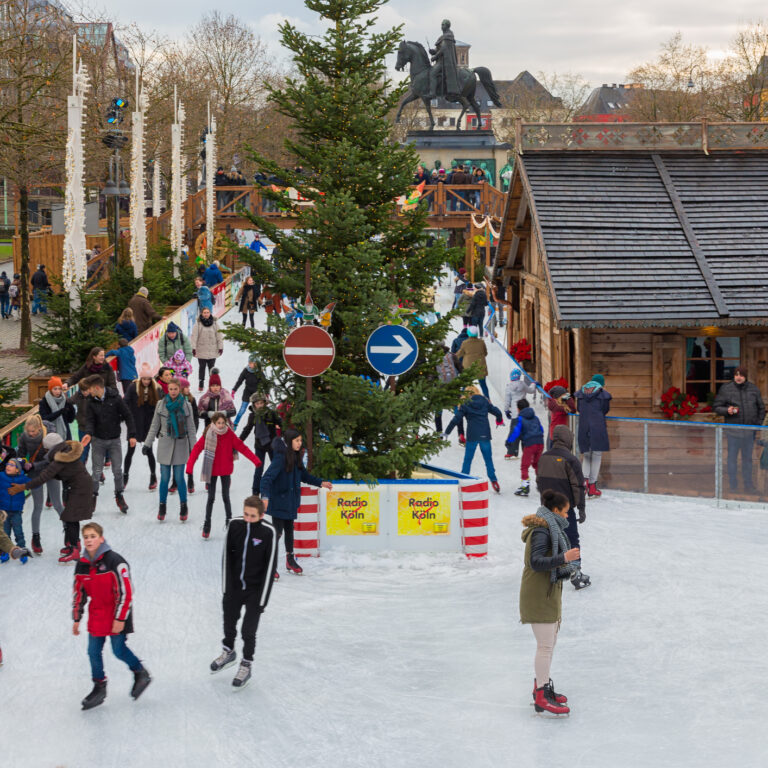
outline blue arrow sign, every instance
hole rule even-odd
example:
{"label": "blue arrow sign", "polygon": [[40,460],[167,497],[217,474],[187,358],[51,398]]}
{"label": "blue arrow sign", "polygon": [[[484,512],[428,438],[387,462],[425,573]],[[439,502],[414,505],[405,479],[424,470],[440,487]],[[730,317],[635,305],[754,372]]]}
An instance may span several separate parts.
{"label": "blue arrow sign", "polygon": [[366,346],[366,355],[371,366],[383,376],[395,376],[403,374],[412,368],[416,361],[418,354],[418,343],[413,333],[408,329],[402,326],[392,325],[386,325],[378,328],[369,337]]}

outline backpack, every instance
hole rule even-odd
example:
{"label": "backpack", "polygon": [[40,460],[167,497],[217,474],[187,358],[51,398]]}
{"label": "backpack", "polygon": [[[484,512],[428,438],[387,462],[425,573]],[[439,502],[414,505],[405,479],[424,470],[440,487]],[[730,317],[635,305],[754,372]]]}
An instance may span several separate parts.
{"label": "backpack", "polygon": [[0,294],[4,294],[8,292],[10,281],[5,278],[0,278]]}
{"label": "backpack", "polygon": [[15,298],[18,297],[19,293],[19,286],[17,285],[12,284],[8,290],[8,292],[11,298]]}

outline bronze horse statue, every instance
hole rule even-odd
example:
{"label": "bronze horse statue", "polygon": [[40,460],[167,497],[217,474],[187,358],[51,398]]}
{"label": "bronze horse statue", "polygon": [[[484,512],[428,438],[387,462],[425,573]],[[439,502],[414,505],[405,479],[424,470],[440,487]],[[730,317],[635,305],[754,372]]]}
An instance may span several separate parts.
{"label": "bronze horse statue", "polygon": [[[408,104],[417,99],[421,98],[430,120],[430,129],[434,129],[435,125],[428,96],[430,92],[430,77],[431,63],[425,48],[419,42],[402,40],[399,46],[395,68],[399,71],[403,71],[406,65],[410,63],[410,88],[400,103],[395,122],[399,123],[403,109]],[[460,130],[461,120],[466,112],[471,109],[476,113],[478,129],[481,125],[481,108],[475,98],[477,76],[493,102],[497,107],[501,107],[500,99],[489,68],[479,67],[472,69],[458,68],[459,82],[461,94],[450,94],[445,97],[447,101],[462,104],[462,110],[456,124],[456,129]]]}

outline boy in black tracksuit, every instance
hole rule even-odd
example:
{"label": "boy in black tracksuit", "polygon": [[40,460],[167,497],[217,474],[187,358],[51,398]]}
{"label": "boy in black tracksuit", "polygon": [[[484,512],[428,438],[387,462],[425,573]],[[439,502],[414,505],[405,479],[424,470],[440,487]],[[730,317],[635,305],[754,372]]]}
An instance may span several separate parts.
{"label": "boy in black tracksuit", "polygon": [[245,499],[243,518],[235,518],[230,522],[224,547],[222,568],[223,588],[223,615],[224,635],[221,655],[210,664],[210,672],[216,672],[236,662],[235,642],[238,622],[243,606],[245,611],[241,629],[243,644],[243,658],[232,685],[237,688],[245,686],[250,678],[259,619],[269,600],[276,564],[277,536],[274,527],[263,519],[265,509],[263,501],[254,495]]}

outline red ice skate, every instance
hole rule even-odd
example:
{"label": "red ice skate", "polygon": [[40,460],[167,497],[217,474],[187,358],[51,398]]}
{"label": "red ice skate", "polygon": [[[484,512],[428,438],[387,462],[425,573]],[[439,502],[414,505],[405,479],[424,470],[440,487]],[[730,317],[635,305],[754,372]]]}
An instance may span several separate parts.
{"label": "red ice skate", "polygon": [[537,713],[547,712],[554,715],[568,715],[570,711],[569,707],[556,701],[552,687],[549,683],[535,690],[535,697],[534,706]]}

